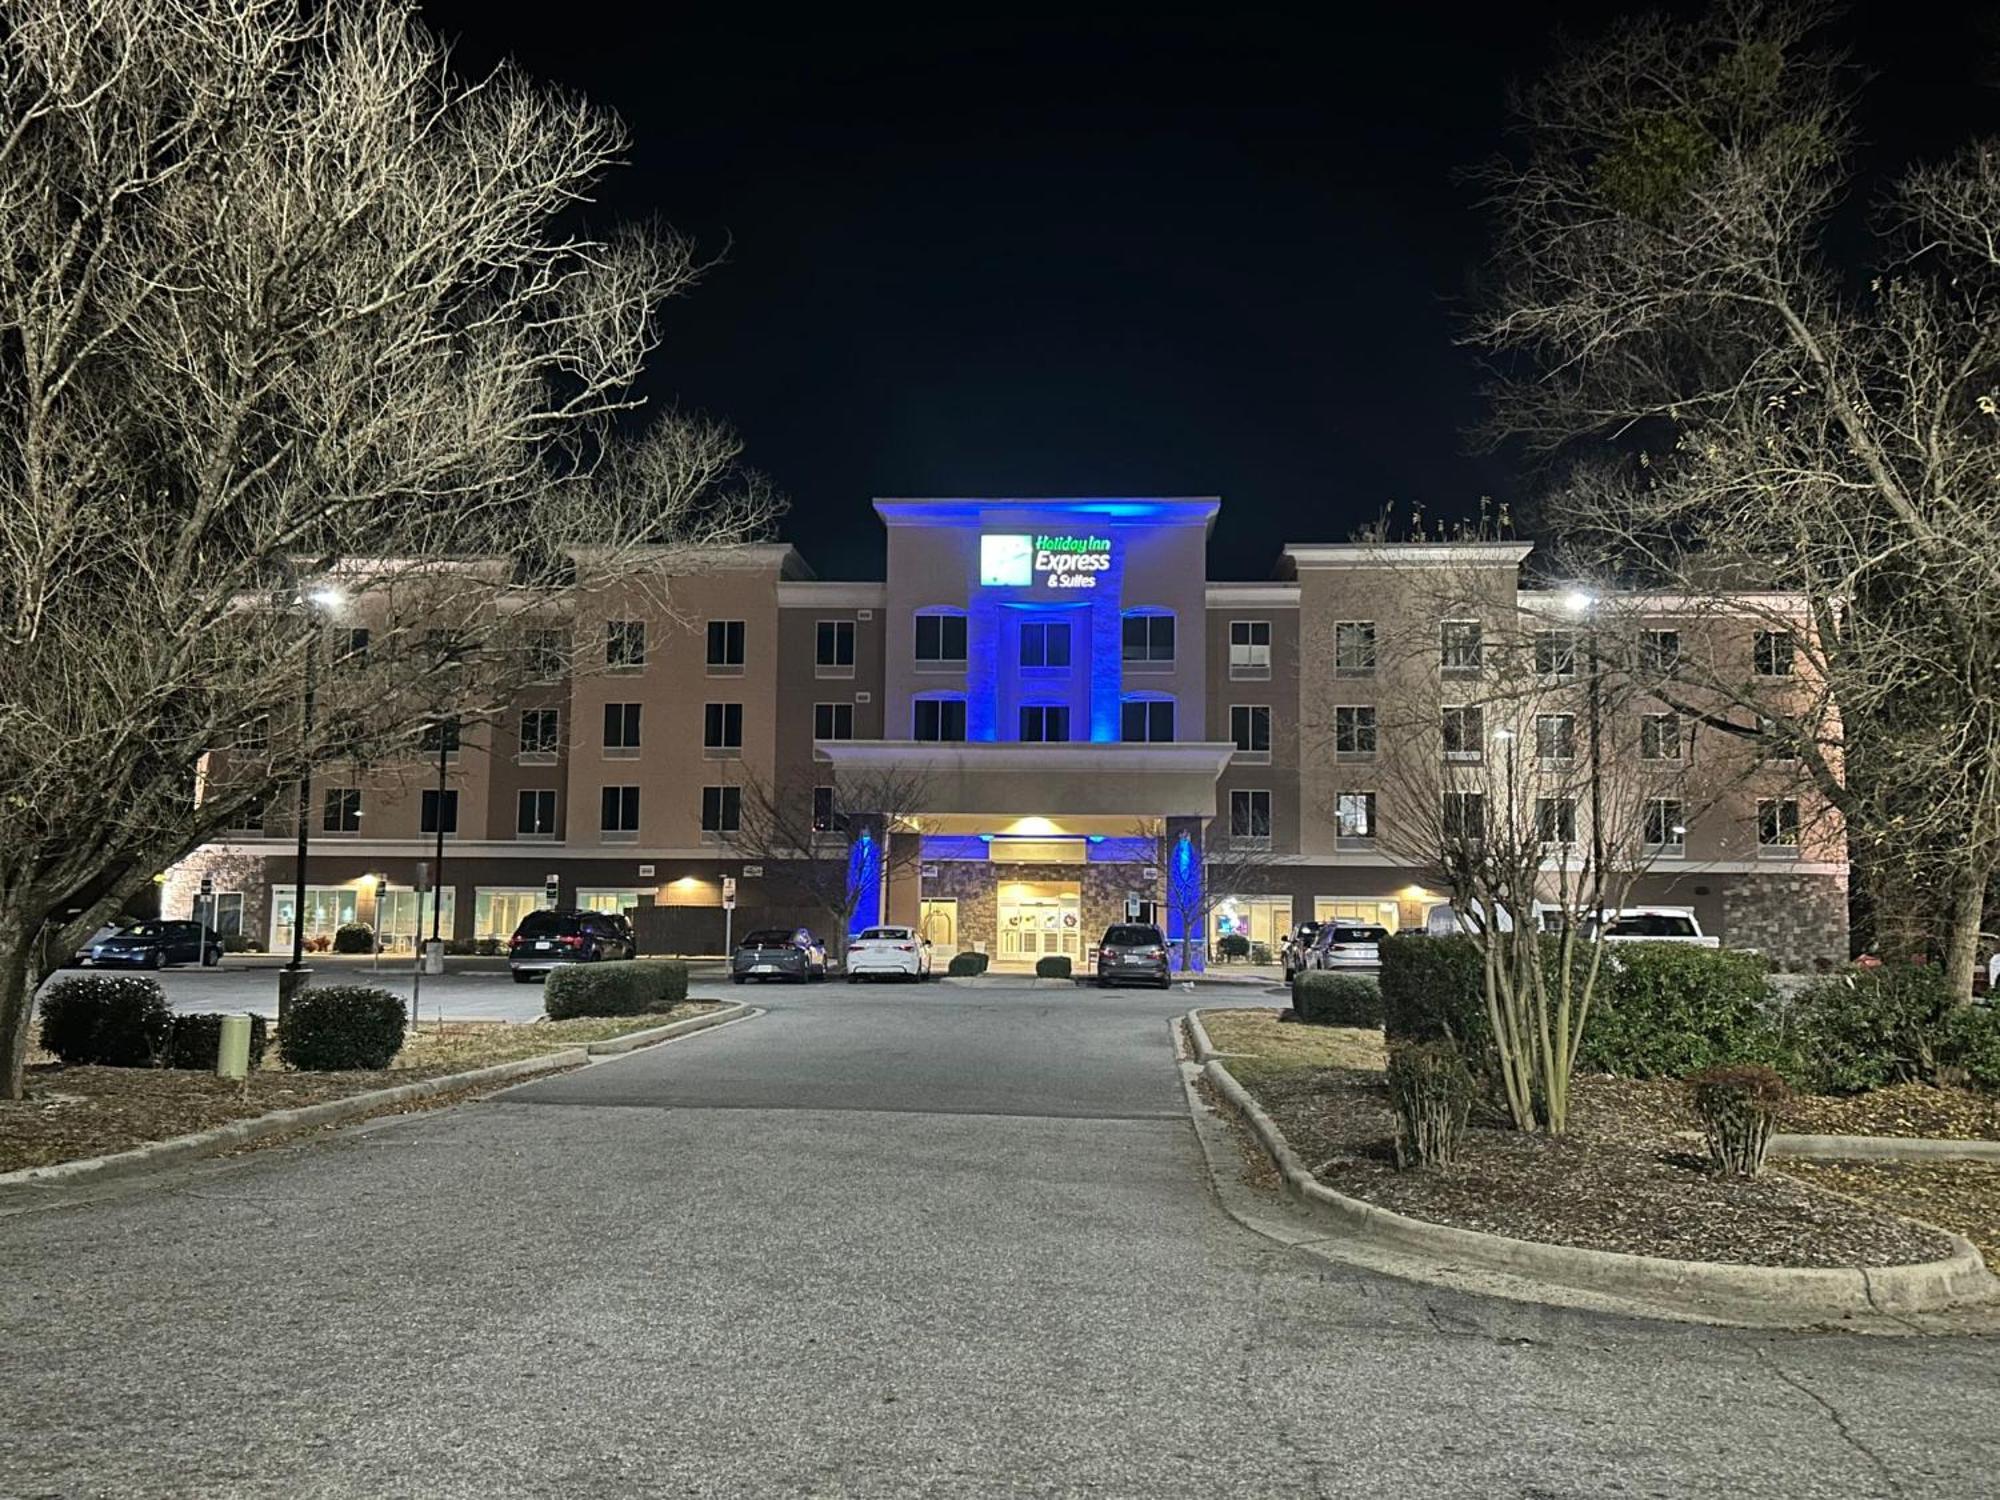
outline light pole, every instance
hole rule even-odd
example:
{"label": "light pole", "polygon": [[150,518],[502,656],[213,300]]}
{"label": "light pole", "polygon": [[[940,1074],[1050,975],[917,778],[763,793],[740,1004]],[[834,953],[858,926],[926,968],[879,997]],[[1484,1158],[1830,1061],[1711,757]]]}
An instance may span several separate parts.
{"label": "light pole", "polygon": [[441,906],[442,878],[444,870],[445,817],[449,755],[456,733],[456,719],[441,718],[437,721],[439,746],[435,825],[434,872],[431,884],[432,934],[425,961],[433,973],[442,973]]}
{"label": "light pole", "polygon": [[296,834],[294,907],[292,927],[292,953],[290,962],[280,971],[278,1001],[280,1025],[292,996],[305,987],[310,975],[303,963],[312,785],[312,736],[314,730],[321,621],[315,611],[330,613],[345,601],[340,591],[329,585],[321,585],[302,591],[296,598],[308,624],[302,672],[303,684]]}
{"label": "light pole", "polygon": [[1565,594],[1564,603],[1571,613],[1589,619],[1584,648],[1588,659],[1587,716],[1589,739],[1589,790],[1592,837],[1591,848],[1591,896],[1593,912],[1593,931],[1602,932],[1605,847],[1602,811],[1602,684],[1598,632],[1594,607],[1597,601],[1594,595],[1583,589],[1572,589]]}

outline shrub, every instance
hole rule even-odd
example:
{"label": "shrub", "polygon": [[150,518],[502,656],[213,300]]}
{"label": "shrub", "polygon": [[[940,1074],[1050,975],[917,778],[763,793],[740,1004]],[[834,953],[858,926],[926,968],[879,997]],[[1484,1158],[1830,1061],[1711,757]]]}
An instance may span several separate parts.
{"label": "shrub", "polygon": [[989,961],[988,955],[979,952],[968,951],[955,954],[950,960],[947,966],[947,975],[961,977],[979,975],[986,971]]}
{"label": "shrub", "polygon": [[472,946],[475,954],[479,956],[496,956],[505,951],[504,940],[494,935],[475,939]]}
{"label": "shrub", "polygon": [[173,1016],[160,985],[149,977],[87,974],[61,978],[49,987],[39,1001],[41,1017],[40,1045],[66,1064],[129,1067],[153,1067],[165,1055],[173,1029]]}
{"label": "shrub", "polygon": [[1381,987],[1371,979],[1358,975],[1315,970],[1304,970],[1295,975],[1292,990],[1292,1006],[1300,1020],[1316,1024],[1373,1028],[1383,1025],[1383,1005]]}
{"label": "shrub", "polygon": [[223,936],[221,940],[221,947],[225,953],[242,953],[258,951],[258,943],[248,935],[241,933],[231,933]]}
{"label": "shrub", "polygon": [[[166,1066],[177,1069],[209,1070],[214,1068],[218,1059],[223,1014],[219,1013],[197,1013],[174,1016]],[[249,1064],[253,1069],[259,1066],[267,1048],[268,1032],[266,1017],[252,1013],[251,1018]]]}
{"label": "shrub", "polygon": [[1712,1162],[1718,1171],[1743,1177],[1761,1174],[1770,1140],[1791,1091],[1779,1074],[1767,1066],[1756,1064],[1735,1064],[1708,1068],[1687,1079],[1691,1104],[1704,1125]]}
{"label": "shrub", "polygon": [[1046,955],[1037,959],[1034,972],[1038,978],[1067,979],[1072,978],[1072,960],[1066,955]]}
{"label": "shrub", "polygon": [[328,986],[305,988],[290,1000],[278,1037],[280,1055],[289,1067],[306,1071],[379,1070],[387,1067],[402,1045],[406,1026],[405,1002],[387,991],[361,986]]}
{"label": "shrub", "polygon": [[1456,1047],[1447,1041],[1399,1043],[1390,1049],[1387,1074],[1389,1092],[1397,1117],[1395,1150],[1398,1167],[1452,1167],[1455,1163],[1476,1086]]}
{"label": "shrub", "polygon": [[1430,937],[1420,933],[1399,933],[1380,943],[1380,990],[1384,1027],[1390,1041],[1451,1041],[1457,1043],[1461,1058],[1478,1071],[1490,1071],[1486,1062],[1492,1046],[1483,990],[1482,960],[1471,939],[1463,937]]}
{"label": "shrub", "polygon": [[2000,1008],[1989,1004],[1956,1005],[1947,1021],[1942,1048],[1947,1061],[1971,1083],[1986,1090],[2000,1090]]}
{"label": "shrub", "polygon": [[1233,933],[1222,936],[1217,942],[1216,947],[1218,956],[1226,961],[1247,959],[1250,953],[1250,942],[1247,936],[1239,933]]}
{"label": "shrub", "polygon": [[1855,969],[1811,983],[1797,993],[1787,1013],[1788,1040],[1797,1053],[1800,1082],[1816,1092],[1858,1092],[1898,1081],[1933,1080],[1955,1003],[1939,968],[1893,962],[1870,970]]}
{"label": "shrub", "polygon": [[351,922],[340,925],[332,938],[332,951],[341,954],[367,954],[374,950],[374,934],[372,928],[365,923]]}
{"label": "shrub", "polygon": [[1766,962],[1758,955],[1670,943],[1618,944],[1605,955],[1579,1058],[1581,1068],[1639,1078],[1678,1077],[1718,1064],[1772,1060],[1777,1050],[1776,1030],[1769,1018],[1770,996]]}
{"label": "shrub", "polygon": [[1271,948],[1267,943],[1253,942],[1250,948],[1250,961],[1257,965],[1270,965],[1274,961]]}
{"label": "shrub", "polygon": [[551,971],[545,987],[544,1010],[550,1019],[644,1014],[666,1009],[687,998],[687,969],[684,963],[660,960],[559,965]]}

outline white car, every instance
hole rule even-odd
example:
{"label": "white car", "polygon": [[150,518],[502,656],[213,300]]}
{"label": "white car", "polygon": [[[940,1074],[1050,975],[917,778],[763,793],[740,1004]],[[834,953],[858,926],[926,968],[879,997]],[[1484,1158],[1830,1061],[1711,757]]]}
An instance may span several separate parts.
{"label": "white car", "polygon": [[852,940],[846,959],[847,976],[850,984],[871,976],[891,976],[919,982],[931,973],[931,943],[920,938],[913,928],[902,926],[877,926],[865,929]]}
{"label": "white car", "polygon": [[[1603,937],[1605,943],[1646,942],[1663,942],[1714,948],[1720,948],[1720,938],[1704,934],[1691,908],[1669,906],[1639,906],[1607,911]],[[1587,917],[1584,928],[1587,934],[1595,924]]]}
{"label": "white car", "polygon": [[1322,925],[1308,955],[1307,967],[1320,970],[1374,972],[1380,969],[1379,944],[1390,935],[1386,929],[1378,925],[1329,922]]}

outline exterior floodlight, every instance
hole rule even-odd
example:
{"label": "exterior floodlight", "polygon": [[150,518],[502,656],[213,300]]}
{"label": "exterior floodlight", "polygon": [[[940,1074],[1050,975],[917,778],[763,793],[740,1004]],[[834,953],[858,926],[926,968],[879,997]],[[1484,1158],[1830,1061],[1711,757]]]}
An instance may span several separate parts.
{"label": "exterior floodlight", "polygon": [[336,610],[346,603],[345,595],[336,587],[329,585],[319,585],[308,591],[307,598],[310,603],[323,610]]}
{"label": "exterior floodlight", "polygon": [[1494,731],[1492,737],[1497,742],[1507,742],[1516,738],[1516,733],[1509,729],[1501,728]]}
{"label": "exterior floodlight", "polygon": [[1579,614],[1587,613],[1594,605],[1596,601],[1595,596],[1586,590],[1573,589],[1565,592],[1562,597],[1562,605],[1572,613]]}

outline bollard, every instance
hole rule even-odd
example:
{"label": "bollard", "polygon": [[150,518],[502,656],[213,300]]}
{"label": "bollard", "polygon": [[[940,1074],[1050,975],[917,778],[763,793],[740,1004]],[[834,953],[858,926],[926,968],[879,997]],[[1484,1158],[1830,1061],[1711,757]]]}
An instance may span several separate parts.
{"label": "bollard", "polygon": [[277,1024],[282,1027],[291,998],[309,986],[312,976],[312,969],[304,967],[294,969],[287,965],[278,971]]}
{"label": "bollard", "polygon": [[423,943],[423,972],[428,975],[441,975],[444,971],[444,944],[442,940],[428,940]]}
{"label": "bollard", "polygon": [[247,1077],[252,1029],[252,1018],[247,1014],[226,1014],[221,1019],[216,1072],[219,1077],[240,1080]]}

